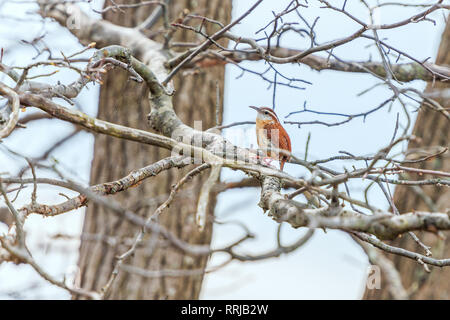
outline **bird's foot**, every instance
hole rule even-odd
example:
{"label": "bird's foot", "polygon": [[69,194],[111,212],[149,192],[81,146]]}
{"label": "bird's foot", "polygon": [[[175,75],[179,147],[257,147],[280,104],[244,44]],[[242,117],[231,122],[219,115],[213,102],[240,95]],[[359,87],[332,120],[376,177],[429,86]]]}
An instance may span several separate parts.
{"label": "bird's foot", "polygon": [[274,159],[270,157],[266,156],[254,155],[256,156],[251,156],[251,159],[255,159],[256,160],[260,159],[262,161],[257,163],[261,163],[267,166],[274,167],[276,166],[270,164],[274,161]]}
{"label": "bird's foot", "polygon": [[263,159],[262,159],[265,165],[266,164],[268,166],[272,166],[271,163],[274,159],[270,157],[263,157]]}
{"label": "bird's foot", "polygon": [[[262,156],[255,154],[250,156],[250,159],[257,161],[258,163],[262,163],[268,166],[270,166],[270,163],[274,160],[270,157]],[[261,161],[258,161],[259,160]]]}

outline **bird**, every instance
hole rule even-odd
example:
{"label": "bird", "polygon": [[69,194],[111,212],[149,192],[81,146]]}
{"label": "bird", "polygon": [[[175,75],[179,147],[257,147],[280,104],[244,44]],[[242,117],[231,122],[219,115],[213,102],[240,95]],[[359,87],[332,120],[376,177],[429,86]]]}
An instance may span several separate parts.
{"label": "bird", "polygon": [[[256,122],[256,134],[258,146],[270,158],[280,161],[280,169],[282,172],[286,162],[290,160],[291,146],[291,141],[289,136],[281,124],[277,115],[272,108],[264,107],[248,106],[257,111]],[[288,152],[288,154],[279,153],[280,150],[284,150]]]}

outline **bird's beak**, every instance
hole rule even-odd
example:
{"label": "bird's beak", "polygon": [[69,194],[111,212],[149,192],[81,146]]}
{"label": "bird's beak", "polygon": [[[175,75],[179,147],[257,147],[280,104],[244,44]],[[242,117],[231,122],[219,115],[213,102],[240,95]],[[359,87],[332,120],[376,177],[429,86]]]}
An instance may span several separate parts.
{"label": "bird's beak", "polygon": [[254,106],[249,106],[249,108],[251,108],[257,111],[258,113],[260,110],[258,107]]}

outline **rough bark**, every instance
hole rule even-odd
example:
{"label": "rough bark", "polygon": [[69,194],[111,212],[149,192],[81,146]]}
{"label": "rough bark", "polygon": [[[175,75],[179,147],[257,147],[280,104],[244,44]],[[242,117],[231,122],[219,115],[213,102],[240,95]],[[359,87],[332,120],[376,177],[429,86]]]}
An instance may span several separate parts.
{"label": "rough bark", "polygon": [[[133,170],[149,164],[168,156],[169,151],[99,134],[95,139],[94,154],[91,172],[91,185],[120,178]],[[148,91],[144,85],[136,84],[128,80],[128,73],[121,71],[113,71],[108,74],[101,89],[99,105],[98,118],[136,128],[149,130],[146,116],[150,110],[148,99]],[[174,97],[174,105],[178,115],[184,123],[192,126],[194,121],[201,120],[204,128],[215,126],[216,110],[216,82],[218,81],[220,92],[223,92],[224,67],[220,66],[210,69],[205,73],[178,76],[175,80],[176,93]],[[195,299],[199,296],[203,275],[169,278],[165,277],[149,278],[121,271],[114,283],[109,299]],[[202,184],[208,177],[208,171],[201,176],[196,177],[189,187],[189,192],[181,195],[160,218],[159,222],[179,238],[191,243],[200,244],[210,244],[212,225],[210,218],[203,231],[199,231],[195,223],[195,213],[197,206],[197,198]],[[112,246],[102,242],[81,241],[79,264],[82,289],[99,290],[105,285],[112,270],[115,256],[125,251],[127,247],[120,245]],[[159,270],[166,269],[177,270],[204,269],[208,257],[190,257],[171,247],[162,241],[156,241],[154,247],[145,247],[137,251],[125,264],[150,270]],[[172,169],[114,197],[117,201],[133,209],[147,200],[156,197],[162,202],[166,198],[156,196],[168,194],[172,186],[193,167],[182,169]],[[134,236],[138,229],[126,221],[113,215],[103,208],[93,204],[88,207],[83,228],[83,233],[111,236],[121,239]],[[194,1],[170,1],[169,16],[171,20],[176,19],[186,7],[190,12],[207,16],[228,23],[231,13],[231,0],[204,0]],[[124,13],[109,11],[105,13],[105,18],[119,25],[132,27],[142,22],[152,12],[153,7],[128,10]],[[192,33],[177,31],[174,36],[174,41],[196,41],[195,37]],[[144,216],[154,211],[156,207],[154,203],[140,208],[136,212]],[[208,217],[212,218],[215,205],[215,196],[211,195],[208,207]],[[156,239],[157,235],[149,234],[147,240]],[[131,2],[115,0],[116,3]],[[151,30],[159,29],[160,24]]]}
{"label": "rough bark", "polygon": [[[450,299],[450,269],[433,267],[431,273],[427,273],[421,265],[408,259],[398,256],[390,256],[401,276],[403,285],[409,294],[409,299]],[[448,146],[450,139],[450,122],[441,114],[423,105],[418,115],[413,132],[421,140],[411,142],[408,147],[409,152],[416,153],[418,148],[425,149],[435,146]],[[399,211],[403,212],[424,210],[445,212],[450,202],[450,189],[445,187],[426,186],[421,190],[432,203],[430,209],[430,201],[424,200],[424,196],[419,194],[409,187],[399,186],[395,189],[394,200]],[[419,238],[427,245],[431,246],[434,258],[450,256],[450,238],[442,239],[435,235],[428,233],[418,233]],[[450,65],[450,19],[448,19],[441,41],[436,61],[439,65]],[[448,152],[443,155],[421,164],[417,168],[437,170],[450,172],[450,156]],[[380,290],[366,290],[364,299],[388,299],[392,298],[384,278],[382,278],[382,286]],[[409,236],[405,235],[396,240],[392,244],[406,249],[421,252],[422,250]],[[425,89],[426,93],[450,88],[450,83],[429,83]],[[450,108],[450,102],[447,98],[435,99],[445,108]],[[423,179],[430,178],[424,175]]]}

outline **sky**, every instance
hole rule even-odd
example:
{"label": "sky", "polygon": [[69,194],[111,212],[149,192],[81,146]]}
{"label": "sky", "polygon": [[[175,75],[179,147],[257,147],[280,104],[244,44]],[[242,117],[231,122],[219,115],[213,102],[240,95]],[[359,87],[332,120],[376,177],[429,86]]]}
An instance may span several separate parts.
{"label": "sky", "polygon": [[[369,264],[365,255],[357,244],[344,232],[316,230],[312,239],[296,251],[278,258],[256,262],[233,262],[224,268],[206,275],[201,292],[201,299],[360,299],[363,293]],[[306,80],[312,83],[300,91],[278,85],[275,97],[275,110],[283,121],[289,112],[300,110],[306,101],[307,107],[322,112],[359,113],[375,107],[390,96],[390,90],[380,86],[362,95],[360,93],[378,83],[371,75],[325,71],[317,72],[304,65],[286,65],[275,66],[282,75]],[[313,160],[336,155],[343,150],[359,155],[370,155],[388,144],[393,133],[398,112],[402,126],[406,122],[398,103],[367,116],[365,121],[359,118],[339,127],[283,125],[291,137],[294,155],[304,158],[306,141],[310,133],[308,159]],[[82,48],[68,31],[49,21],[43,26],[32,12],[36,10],[36,5],[0,1],[0,46],[5,49],[4,63],[11,65],[25,65],[32,62],[37,52],[19,40],[30,40],[46,32],[46,43],[58,52],[73,53]],[[77,210],[55,218],[30,217],[26,223],[29,244],[37,261],[53,275],[70,277],[76,271],[78,236],[82,229],[83,210]],[[215,216],[221,221],[241,221],[257,236],[238,247],[240,253],[259,254],[275,248],[277,223],[266,216],[258,206],[259,187],[228,191],[219,195]],[[226,65],[224,104],[224,124],[254,120],[255,113],[248,105],[273,107],[273,88],[260,78],[247,72],[243,74],[236,66]],[[25,164],[23,159],[6,155],[4,146],[31,157],[40,155],[42,149],[73,130],[72,126],[60,121],[40,121],[14,133],[0,145],[0,172],[13,172]],[[437,25],[427,21],[379,33],[381,38],[419,59],[435,58],[444,24],[443,13],[437,12],[430,16]],[[0,267],[0,299],[20,299],[25,298],[68,299],[68,293],[45,282],[29,266],[4,263]],[[93,136],[84,131],[52,153],[67,174],[88,184],[93,151]],[[317,41],[321,43],[346,36],[357,30],[358,25],[341,14],[320,8],[317,1],[309,1],[309,9],[299,9],[310,24],[318,16],[321,16],[316,25]],[[273,17],[272,12],[281,12],[289,2],[284,1],[265,1],[241,23],[231,29],[234,34],[251,37]],[[375,47],[369,46],[367,41],[358,40],[335,49],[333,53],[347,60],[380,60]],[[216,248],[228,244],[242,235],[242,229],[232,224],[214,226],[212,246]],[[76,99],[76,106],[90,115],[95,115],[98,99],[98,86],[90,85]],[[385,7],[374,16],[382,23],[394,22],[415,14],[417,9],[400,7]],[[241,141],[243,147],[257,144],[253,125],[241,128],[225,130],[224,135],[232,141],[237,133],[248,138]],[[293,33],[285,36],[280,44],[287,47],[303,49],[309,45],[308,40]],[[306,232],[305,228],[295,229],[285,224],[282,228],[282,240],[284,244],[292,243]],[[293,121],[319,120],[333,122],[343,118],[301,113],[290,117]],[[40,202],[59,203],[62,198],[43,185],[37,194]],[[357,2],[348,1],[346,8],[363,21],[368,21],[367,11]],[[370,201],[380,208],[388,209],[388,205],[382,193],[373,188],[369,195]],[[68,83],[76,77],[75,72],[63,70],[46,81]],[[238,17],[250,7],[253,1],[235,0],[233,4],[233,18]],[[366,181],[349,182],[352,197],[362,198]],[[244,177],[242,173],[222,169],[222,180],[236,181]],[[287,164],[284,170],[293,176],[304,176],[308,173],[300,167]],[[242,67],[263,72],[267,67],[264,62],[243,62]],[[75,239],[66,241],[50,239],[58,233],[70,234]],[[22,192],[14,204],[19,206],[29,199],[29,192]],[[219,264],[225,257],[216,255],[209,261],[209,267]],[[404,85],[423,90],[425,82],[415,81]],[[340,171],[350,163],[341,161],[329,166]],[[295,13],[285,17],[286,21],[299,21]],[[90,6],[100,8],[103,1],[93,1]],[[52,176],[47,171],[39,171],[40,176]],[[0,75],[0,80],[12,85],[6,78]],[[0,223],[0,233],[7,230]],[[94,16],[88,5],[83,7]],[[338,6],[343,1],[331,1]],[[403,144],[392,153],[401,151]],[[45,69],[36,69],[36,75]],[[8,19],[12,15],[20,20]],[[65,192],[69,197],[76,193]],[[93,55],[92,49],[85,56]],[[413,121],[416,114],[411,112]]]}

